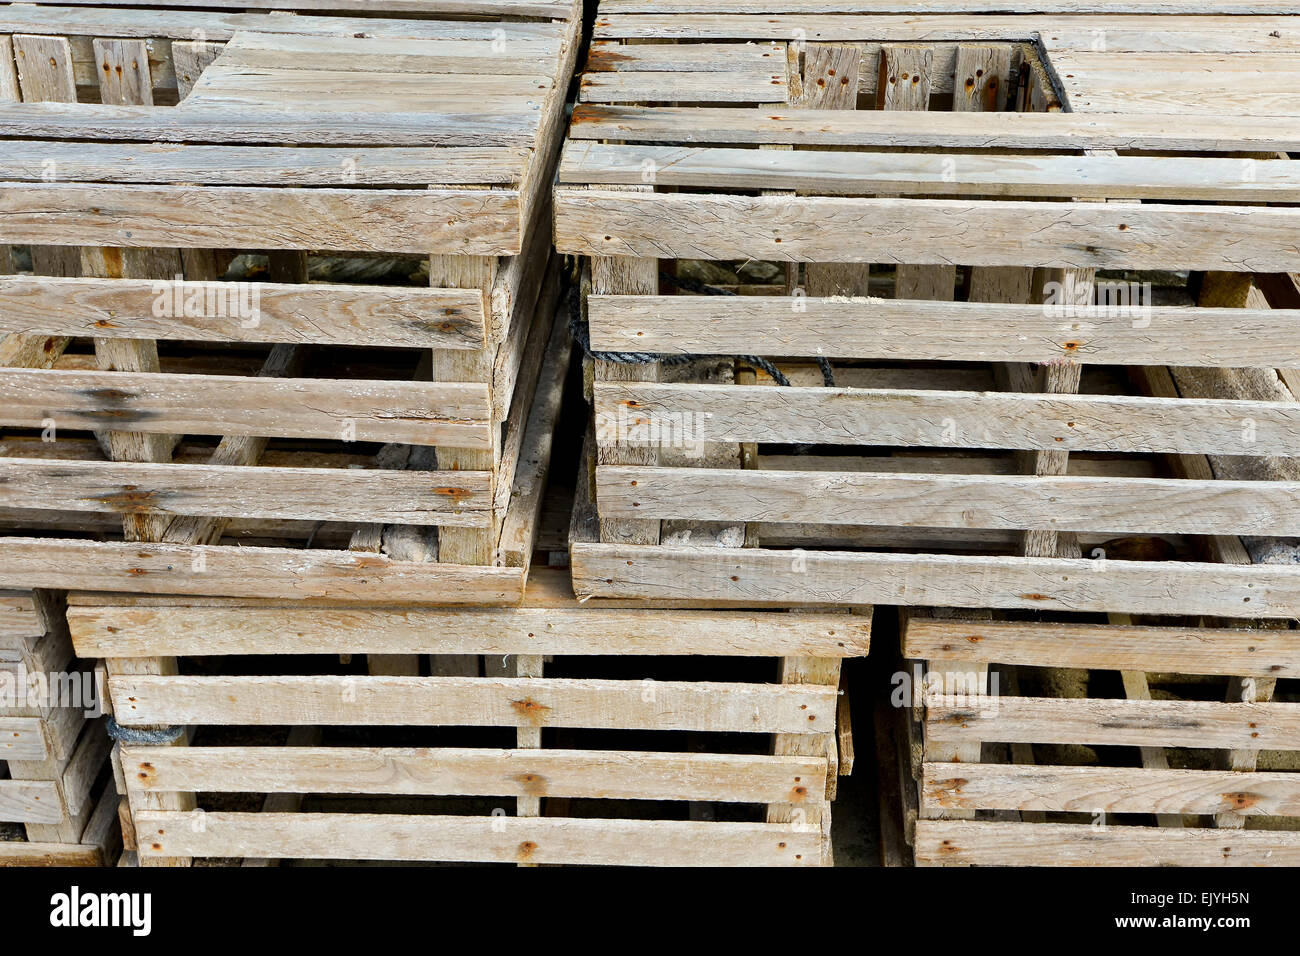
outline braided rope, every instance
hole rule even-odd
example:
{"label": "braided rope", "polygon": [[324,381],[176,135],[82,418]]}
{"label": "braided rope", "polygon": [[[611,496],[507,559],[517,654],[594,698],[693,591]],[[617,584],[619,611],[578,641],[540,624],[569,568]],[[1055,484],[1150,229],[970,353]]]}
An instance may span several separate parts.
{"label": "braided rope", "polygon": [[146,745],[160,745],[169,744],[178,740],[184,735],[186,728],[183,724],[156,730],[147,730],[132,728],[125,728],[118,724],[113,717],[109,716],[106,721],[106,729],[109,736],[120,743]]}

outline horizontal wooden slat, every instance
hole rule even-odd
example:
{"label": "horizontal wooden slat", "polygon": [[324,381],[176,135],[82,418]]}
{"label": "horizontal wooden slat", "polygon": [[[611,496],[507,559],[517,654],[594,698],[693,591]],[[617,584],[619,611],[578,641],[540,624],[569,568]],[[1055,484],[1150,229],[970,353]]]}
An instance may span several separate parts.
{"label": "horizontal wooden slat", "polygon": [[[752,189],[800,190],[827,195],[878,194],[1058,198],[1083,197],[1185,200],[1266,201],[1293,202],[1300,197],[1300,172],[1292,161],[1186,157],[1075,156],[988,156],[960,153],[895,153],[818,150],[766,150],[646,145],[614,145],[581,141],[567,144],[559,171],[562,184],[641,184],[650,176],[656,186],[707,188],[734,191]],[[640,82],[640,72],[626,75],[629,84]]]}
{"label": "horizontal wooden slat", "polygon": [[128,747],[122,752],[129,786],[146,791],[408,794],[655,800],[688,800],[761,803],[778,801],[810,806],[821,803],[827,769],[825,758],[719,754],[683,754],[622,751],[366,748],[236,747]]}
{"label": "horizontal wooden slat", "polygon": [[57,785],[53,781],[37,780],[7,780],[0,780],[0,821],[21,823],[56,824],[63,820],[63,813]]}
{"label": "horizontal wooden slat", "polygon": [[1300,482],[1190,480],[1055,476],[940,475],[876,474],[861,472],[782,471],[632,466],[599,466],[596,475],[601,516],[650,519],[902,526],[1142,533],[1300,535]]}
{"label": "horizontal wooden slat", "polygon": [[683,71],[593,72],[582,75],[579,97],[583,103],[631,103],[662,100],[685,102],[725,102],[756,103],[764,101],[785,101],[787,94],[784,61],[771,68],[750,69],[736,72],[687,72]]}
{"label": "horizontal wooden slat", "polygon": [[1251,772],[1099,767],[1069,767],[998,765],[971,763],[927,763],[923,765],[921,804],[944,809],[1002,809],[1099,814],[1129,813],[1212,814],[1230,811],[1246,815],[1300,816],[1300,772]]}
{"label": "horizontal wooden slat", "polygon": [[892,263],[991,266],[1021,265],[1029,261],[1050,268],[1184,269],[1278,272],[1300,271],[1300,209],[1278,207],[1137,205],[1084,202],[1034,202],[767,196],[726,196],[679,193],[637,193],[560,188],[556,192],[556,247],[563,253],[599,256]]}
{"label": "horizontal wooden slat", "polygon": [[463,106],[452,112],[423,109],[416,111],[356,111],[351,113],[305,108],[288,112],[268,106],[227,108],[210,105],[200,110],[166,107],[111,106],[95,104],[28,103],[0,105],[0,135],[49,139],[155,140],[160,142],[331,145],[477,147],[533,147],[538,127],[538,113],[492,114],[468,112]]}
{"label": "horizontal wooden slat", "polygon": [[916,863],[920,865],[1041,866],[1300,866],[1300,833],[1272,831],[1113,826],[1102,827],[1085,824],[1014,823],[918,820],[916,826]]}
{"label": "horizontal wooden slat", "polygon": [[[792,15],[797,14],[957,14],[1000,13],[1009,8],[1005,0],[602,0],[601,12],[608,15],[638,13],[649,14],[712,14],[716,16],[746,14]],[[1269,13],[1295,13],[1295,4],[1286,0],[1211,0],[1203,5],[1186,0],[1053,0],[1023,0],[1014,7],[1018,14],[1123,14],[1146,13],[1164,14]]]}
{"label": "horizontal wooden slat", "polygon": [[[1300,133],[1287,117],[1223,114],[1210,120],[1187,116],[1174,123],[1159,115],[1120,115],[1012,112],[976,113],[929,111],[908,112],[860,110],[816,111],[694,107],[649,107],[578,104],[568,137],[575,140],[598,139],[673,143],[776,144],[811,146],[895,146],[1077,150],[1081,149],[1158,149],[1183,151],[1300,150]],[[5,111],[0,111],[0,131],[4,128]]]}
{"label": "horizontal wooden slat", "polygon": [[116,720],[125,725],[188,723],[275,725],[281,724],[550,727],[731,731],[765,733],[817,733],[833,728],[837,692],[835,686],[540,678],[383,677],[287,676],[260,677],[194,676],[167,677],[120,675],[110,685]]}
{"label": "horizontal wooden slat", "polygon": [[35,761],[45,760],[48,753],[41,719],[34,717],[12,717],[0,716],[0,760]]}
{"label": "horizontal wooden slat", "polygon": [[135,818],[141,856],[255,857],[260,858],[398,860],[599,865],[698,866],[819,865],[821,834],[818,825],[776,825],[755,823],[503,817],[336,813],[293,814],[141,811]]}
{"label": "horizontal wooden slat", "polygon": [[1077,559],[750,549],[722,549],[575,543],[571,548],[575,592],[581,597],[690,599],[744,606],[775,605],[863,605],[886,604],[944,607],[1034,608],[1046,610],[1284,618],[1300,615],[1300,566],[1238,566],[1188,562],[1154,562]]}
{"label": "horizontal wooden slat", "polygon": [[[391,14],[442,14],[514,17],[563,17],[572,12],[572,0],[292,0],[293,10],[354,11]],[[283,0],[174,0],[131,0],[130,7],[163,7],[172,8],[201,7],[206,9],[225,8],[240,12],[258,10],[281,10],[286,6]],[[120,0],[23,0],[40,5],[112,7],[119,4]]]}
{"label": "horizontal wooden slat", "polygon": [[451,612],[435,609],[215,607],[70,607],[69,623],[78,652],[84,657],[125,657],[263,654],[470,654],[639,655],[786,656],[844,657],[866,655],[871,619],[800,613],[763,615],[761,626],[754,626],[754,615],[741,612],[662,609],[648,615],[639,609],[546,607],[461,609]]}
{"label": "horizontal wooden slat", "polygon": [[1056,395],[865,389],[596,382],[595,387],[597,434],[602,446],[616,441],[632,445],[701,442],[766,442],[850,445],[1031,449],[1293,456],[1300,455],[1300,405],[1289,402],[1205,399],[1171,399],[1114,395]]}
{"label": "horizontal wooden slat", "polygon": [[907,659],[969,661],[1017,665],[1280,678],[1300,678],[1300,635],[1288,630],[993,621],[912,617],[907,621],[903,637],[903,653]]}
{"label": "horizontal wooden slat", "polygon": [[457,349],[484,348],[485,330],[482,293],[472,290],[339,285],[298,285],[269,283],[177,282],[119,279],[0,276],[0,331],[33,334],[152,339],[354,345]]}
{"label": "horizontal wooden slat", "polygon": [[[1076,363],[1234,367],[1300,367],[1300,349],[1292,340],[1300,326],[1300,311],[1160,306],[1141,301],[1145,293],[1141,286],[1116,285],[1111,289],[1115,304],[1067,308],[1058,300],[1035,304],[768,296],[592,296],[589,300],[592,348],[599,351],[641,351],[668,354],[760,354],[780,356],[832,356],[842,359],[1029,362],[1044,363],[1065,358]],[[761,155],[783,155],[780,151],[764,151]]]}
{"label": "horizontal wooden slat", "polygon": [[1096,745],[1247,749],[1300,750],[1300,704],[1166,700],[1032,698],[1001,696],[987,698],[926,696],[926,740],[936,742],[1074,743]]}
{"label": "horizontal wooden slat", "polygon": [[0,458],[0,506],[44,510],[210,516],[472,527],[487,527],[491,520],[491,475],[486,472],[253,467],[212,465],[82,461],[45,462],[31,459]]}
{"label": "horizontal wooden slat", "polygon": [[369,148],[189,145],[142,143],[69,143],[57,140],[6,141],[4,155],[0,157],[0,180],[40,182],[53,170],[60,181],[229,186],[427,186],[431,184],[513,185],[518,182],[527,161],[527,151],[517,148],[483,147],[375,147]]}
{"label": "horizontal wooden slat", "polygon": [[94,845],[69,844],[37,841],[33,842],[15,840],[11,841],[0,841],[0,867],[62,866],[71,867],[97,867],[105,865],[101,848]]}
{"label": "horizontal wooden slat", "polygon": [[0,586],[115,591],[173,595],[193,594],[402,603],[512,605],[522,599],[524,569],[394,561],[383,555],[358,552],[258,547],[191,546],[36,538],[0,537]]}
{"label": "horizontal wooden slat", "polygon": [[248,32],[239,34],[225,46],[220,59],[220,69],[319,69],[324,66],[333,71],[375,71],[378,67],[387,73],[439,73],[486,74],[493,75],[549,73],[556,69],[561,45],[559,36],[542,39],[514,39],[504,49],[500,42],[489,39],[389,39],[379,44],[372,38],[280,35]]}
{"label": "horizontal wooden slat", "polygon": [[0,183],[0,228],[10,242],[125,247],[183,246],[189,248],[222,248],[241,247],[399,253],[475,255],[516,255],[522,250],[520,194],[512,190],[378,190],[68,184]]}
{"label": "horizontal wooden slat", "polygon": [[729,43],[653,44],[623,44],[607,41],[591,42],[585,69],[586,74],[600,71],[627,72],[727,72],[751,70],[776,64],[781,68],[772,72],[785,72],[786,46],[775,42],[763,44]]}
{"label": "horizontal wooden slat", "polygon": [[374,380],[282,379],[241,376],[5,369],[0,372],[0,425],[44,427],[48,418],[60,429],[98,429],[111,426],[138,432],[289,437],[391,442],[473,448],[489,448],[488,426],[489,408],[486,386],[471,384],[402,382]]}

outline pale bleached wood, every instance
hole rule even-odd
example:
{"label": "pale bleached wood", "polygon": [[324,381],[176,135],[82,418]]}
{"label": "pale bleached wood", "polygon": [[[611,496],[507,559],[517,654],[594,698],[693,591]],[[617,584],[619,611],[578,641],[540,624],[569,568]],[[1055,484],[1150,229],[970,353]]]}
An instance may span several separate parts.
{"label": "pale bleached wood", "polygon": [[185,100],[202,74],[225,50],[225,46],[201,40],[194,41],[175,41],[171,45],[178,99]]}
{"label": "pale bleached wood", "polygon": [[233,747],[185,748],[131,747],[123,749],[128,777],[141,789],[156,791],[466,795],[532,797],[559,796],[610,799],[701,800],[747,803],[781,800],[817,806],[822,796],[806,783],[826,776],[825,760],[810,757],[568,750],[546,750],[533,753],[515,750],[443,748],[429,749],[356,747]]}
{"label": "pale bleached wood", "polygon": [[985,741],[1163,747],[1227,748],[1247,745],[1263,749],[1300,750],[1300,704],[1277,703],[1228,703],[1174,700],[1077,699],[1002,697],[984,706],[972,706],[971,701],[939,696],[927,698],[926,739],[954,742],[978,738]]}
{"label": "pale bleached wood", "polygon": [[33,717],[20,717],[0,716],[0,759],[9,760],[27,760],[36,761],[45,760],[49,755],[41,719]]}
{"label": "pale bleached wood", "polygon": [[[1045,267],[1158,269],[1171,267],[1275,272],[1300,270],[1300,255],[1292,241],[1300,216],[1295,210],[1277,207],[1143,205],[1134,207],[1096,203],[984,201],[706,195],[680,193],[632,194],[562,188],[556,191],[558,251],[596,256],[727,259],[763,258],[779,261],[874,261],[909,264],[1017,265],[1031,259]],[[853,241],[864,233],[872,236],[870,244]]]}
{"label": "pale bleached wood", "polygon": [[238,187],[216,190],[185,186],[105,185],[70,183],[11,183],[0,186],[0,222],[13,242],[84,244],[141,247],[184,245],[191,248],[267,247],[393,253],[426,253],[434,246],[462,255],[516,255],[521,247],[519,195],[512,190],[371,190]]}
{"label": "pale bleached wood", "polygon": [[782,64],[766,64],[757,68],[722,72],[650,71],[628,72],[587,72],[582,75],[579,97],[583,103],[633,103],[662,100],[684,103],[710,103],[723,102],[754,103],[766,100],[784,101],[786,94],[786,79]]}
{"label": "pale bleached wood", "polygon": [[50,278],[35,276],[0,277],[0,331],[81,336],[112,335],[119,338],[392,346],[464,349],[483,347],[485,321],[479,296],[462,289],[430,290],[372,286],[330,285],[297,286],[281,283],[174,282],[174,276],[151,278]]}
{"label": "pale bleached wood", "polygon": [[59,409],[58,425],[65,428],[96,428],[108,423],[144,432],[340,439],[354,427],[354,440],[442,444],[474,448],[488,443],[486,388],[480,385],[308,379],[280,379],[237,376],[9,369],[0,372],[0,421],[7,425],[39,425],[51,408]]}
{"label": "pale bleached wood", "polygon": [[601,466],[596,471],[602,511],[610,516],[689,520],[722,520],[908,526],[990,528],[1028,530],[1145,533],[1300,535],[1300,515],[1294,512],[1300,497],[1300,482],[1171,481],[1167,479],[1094,478],[1061,476],[1009,477],[983,475],[875,475],[864,473],[749,471],[738,475],[727,469],[656,468],[643,466]]}
{"label": "pale bleached wood", "polygon": [[1300,325],[1300,311],[1141,305],[1093,305],[1055,310],[1024,302],[981,301],[930,303],[905,300],[811,297],[800,300],[798,313],[791,298],[746,296],[591,296],[589,304],[593,349],[619,351],[638,349],[666,353],[739,353],[761,339],[764,352],[777,355],[817,355],[819,348],[840,358],[954,361],[1013,361],[1043,363],[1067,358],[1079,364],[1163,364],[1234,367],[1300,367],[1300,351],[1287,343]]}
{"label": "pale bleached wood", "polygon": [[[573,14],[572,0],[293,0],[294,10],[356,11],[368,14],[376,12],[388,14],[469,14],[484,17],[545,17],[562,18]],[[230,9],[240,13],[262,10],[279,10],[285,6],[282,0],[178,0],[133,0],[130,7],[165,7],[172,8],[201,7],[207,9]],[[71,6],[84,5],[106,8],[123,5],[117,0],[30,0],[37,4]]]}
{"label": "pale bleached wood", "polygon": [[709,441],[740,441],[878,445],[976,447],[1178,453],[1232,453],[1294,457],[1300,450],[1300,406],[1287,402],[1082,395],[1055,395],[829,388],[694,385],[598,382],[594,390],[597,415],[628,422],[621,438],[631,446],[657,440],[690,415],[709,416],[702,427]]}
{"label": "pale bleached wood", "polygon": [[1154,672],[1285,677],[1300,676],[1300,641],[1285,630],[1043,622],[967,621],[911,616],[903,636],[903,655],[913,659],[945,659],[1039,667],[1054,666]]}
{"label": "pale bleached wood", "polygon": [[51,825],[60,823],[65,817],[59,790],[55,782],[47,780],[0,779],[0,821]]}
{"label": "pale bleached wood", "polygon": [[[695,107],[649,107],[581,104],[575,108],[571,140],[606,139],[675,143],[753,143],[819,146],[898,146],[1031,149],[1142,149],[1186,151],[1293,150],[1300,148],[1300,134],[1292,131],[1286,118],[1225,114],[1209,120],[1187,115],[1174,124],[1155,114],[1089,114],[1012,112],[985,114],[932,112],[893,116],[877,111],[841,112],[825,118],[804,111]],[[8,120],[0,110],[0,130]],[[61,117],[60,111],[49,109],[48,114]]]}
{"label": "pale bleached wood", "polygon": [[198,546],[143,543],[123,543],[8,537],[0,550],[0,586],[25,588],[44,587],[168,594],[217,594],[288,598],[326,598],[345,601],[419,601],[438,605],[459,604],[511,605],[520,602],[524,573],[518,569],[391,561],[387,557],[321,549],[303,550],[286,548]]}
{"label": "pale bleached wood", "polygon": [[695,682],[659,682],[651,701],[642,682],[592,679],[440,677],[183,677],[122,676],[110,682],[116,720],[125,725],[165,723],[312,724],[363,726],[401,724],[433,726],[571,727],[813,734],[834,726],[836,695],[835,687]]}
{"label": "pale bleached wood", "polygon": [[1032,824],[918,820],[916,835],[916,861],[919,866],[947,865],[1014,866],[1288,866],[1300,861],[1300,834],[1271,831],[1223,831],[1208,829],[1169,830],[1165,828],[1119,826],[1099,827],[1086,824]]}
{"label": "pale bleached wood", "polygon": [[571,550],[575,592],[581,597],[689,599],[742,606],[901,604],[940,607],[987,607],[1274,618],[1292,618],[1300,607],[1300,569],[1293,566],[1236,567],[1194,562],[1153,562],[1106,560],[1104,567],[1089,559],[890,554],[808,551],[800,554],[752,549],[726,550],[625,546],[574,542]]}
{"label": "pale bleached wood", "polygon": [[100,848],[70,843],[35,841],[7,841],[0,841],[0,867],[39,867],[54,866],[77,867],[101,867],[106,862]]}
{"label": "pale bleached wood", "polygon": [[690,866],[812,866],[820,863],[821,828],[753,823],[562,818],[536,818],[336,813],[283,814],[204,812],[201,827],[191,814],[149,812],[137,815],[142,860],[155,853],[183,853],[198,856],[270,856],[297,859],[366,859],[597,865]]}
{"label": "pale bleached wood", "polygon": [[[386,73],[551,74],[563,43],[559,36],[531,39],[511,39],[505,56],[497,41],[477,39],[392,39],[384,41],[380,55],[376,56],[377,44],[369,37],[275,35],[249,32],[238,34],[221,49],[222,68],[318,69],[325,64],[332,71],[374,71],[379,63]],[[173,52],[185,44],[173,43]]]}
{"label": "pale bleached wood", "polygon": [[54,463],[0,457],[0,469],[7,479],[0,487],[0,505],[41,510],[104,511],[143,515],[213,515],[329,521],[365,521],[455,527],[487,527],[491,504],[488,476],[485,472],[385,472],[354,469],[256,468],[190,464],[70,461]]}
{"label": "pale bleached wood", "polygon": [[153,85],[147,45],[141,40],[121,40],[96,38],[93,42],[93,49],[97,70],[98,83],[102,102],[108,105],[130,105],[153,106]]}

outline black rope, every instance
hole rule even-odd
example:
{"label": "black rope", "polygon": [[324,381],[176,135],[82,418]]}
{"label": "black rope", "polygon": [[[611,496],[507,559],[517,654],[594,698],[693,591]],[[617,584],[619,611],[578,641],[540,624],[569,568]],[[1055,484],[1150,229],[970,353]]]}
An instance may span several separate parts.
{"label": "black rope", "polygon": [[[571,333],[588,357],[621,364],[642,364],[659,363],[667,365],[682,365],[700,359],[728,357],[693,353],[672,355],[644,352],[596,352],[591,349],[589,325],[581,318],[581,299],[579,286],[575,282],[569,289],[569,324]],[[685,291],[708,295],[737,295],[733,291],[722,289],[691,279],[660,272],[659,279]],[[770,360],[754,355],[729,356],[768,375],[780,386],[791,386],[790,380]],[[817,361],[826,387],[835,387],[834,375],[829,361],[819,357]]]}
{"label": "black rope", "polygon": [[183,724],[169,727],[158,730],[145,730],[133,728],[125,728],[118,724],[112,716],[108,716],[106,720],[106,729],[109,736],[120,743],[143,745],[165,745],[180,739],[184,735],[186,728]]}

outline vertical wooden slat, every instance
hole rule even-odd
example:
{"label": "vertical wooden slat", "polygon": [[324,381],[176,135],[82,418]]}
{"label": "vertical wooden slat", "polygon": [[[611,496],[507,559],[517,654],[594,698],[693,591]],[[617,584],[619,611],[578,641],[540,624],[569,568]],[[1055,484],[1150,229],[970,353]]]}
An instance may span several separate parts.
{"label": "vertical wooden slat", "polygon": [[187,97],[206,68],[220,56],[224,49],[224,45],[203,41],[173,41],[171,46],[173,63],[177,84],[178,98],[182,100]]}

